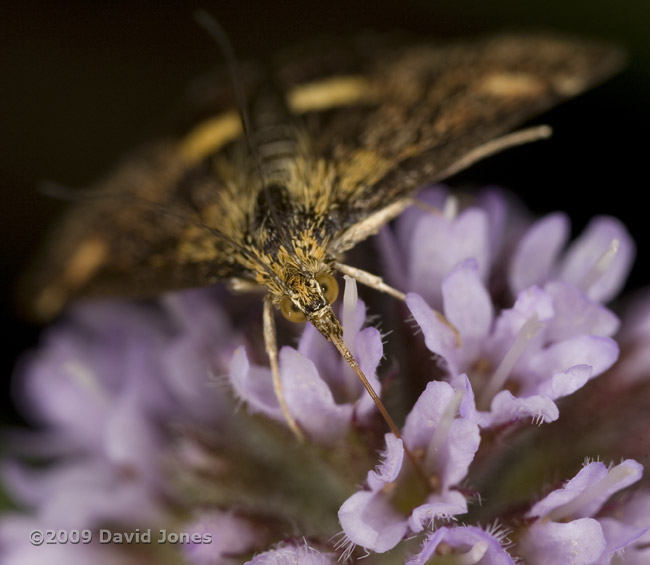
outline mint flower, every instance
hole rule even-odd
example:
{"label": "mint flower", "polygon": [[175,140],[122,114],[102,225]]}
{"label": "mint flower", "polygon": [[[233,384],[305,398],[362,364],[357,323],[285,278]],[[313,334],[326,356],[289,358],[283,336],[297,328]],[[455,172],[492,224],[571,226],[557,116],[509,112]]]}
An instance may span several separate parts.
{"label": "mint flower", "polygon": [[[407,417],[403,432],[403,439],[411,449],[422,452],[422,468],[431,484],[430,492],[418,493],[417,478],[405,464],[402,442],[392,434],[386,434],[386,449],[382,457],[382,462],[377,469],[369,472],[366,481],[368,488],[357,492],[342,505],[338,514],[348,545],[357,545],[381,553],[393,548],[409,531],[417,533],[434,524],[437,519],[448,519],[467,512],[467,501],[462,493],[454,489],[464,478],[480,442],[479,428],[472,417],[475,410],[469,382],[464,375],[457,379],[453,386],[443,382],[430,382]],[[395,509],[408,506],[411,512],[401,513]]]}
{"label": "mint flower", "polygon": [[526,518],[535,520],[526,529],[518,546],[518,551],[526,561],[542,565],[556,563],[608,563],[613,555],[634,542],[649,529],[624,527],[618,520],[612,518],[601,520],[594,518],[610,496],[640,479],[643,471],[641,465],[631,459],[609,469],[602,463],[589,463],[577,475],[561,488],[552,492],[532,507],[526,514]]}
{"label": "mint flower", "polygon": [[[558,307],[574,290],[556,284],[553,295],[534,286],[520,293],[513,307],[504,311],[494,320],[489,297],[479,278],[476,262],[470,258],[454,268],[443,282],[443,312],[460,334],[461,344],[457,346],[455,333],[428,306],[420,296],[413,294],[407,295],[407,304],[422,330],[428,349],[441,357],[450,375],[468,372],[478,398],[479,422],[484,428],[526,418],[547,422],[558,419],[559,413],[555,400],[575,392],[589,380],[607,370],[619,357],[616,341],[595,332],[612,331],[617,327],[611,316],[603,324],[599,306],[589,302],[574,301],[569,314],[580,311],[580,329],[575,326]],[[517,391],[514,395],[506,386]]]}
{"label": "mint flower", "polygon": [[[644,450],[637,438],[645,436],[643,401],[650,367],[650,301],[642,295],[620,319],[606,304],[620,292],[634,256],[634,244],[620,221],[598,217],[571,243],[567,217],[559,212],[532,222],[495,189],[485,191],[463,207],[441,187],[422,192],[421,201],[378,235],[380,275],[407,294],[406,303],[368,293],[367,306],[357,298],[355,282],[348,279],[339,313],[346,343],[397,423],[401,437],[388,433],[372,401],[336,349],[312,327],[281,329],[280,374],[288,408],[308,439],[300,445],[286,425],[274,393],[264,351],[259,309],[219,288],[180,292],[147,304],[112,301],[78,304],[44,334],[41,344],[22,360],[13,381],[16,401],[33,430],[4,430],[0,476],[11,507],[0,516],[0,565],[51,564],[201,565],[280,564],[326,565],[365,558],[363,563],[504,565],[518,563],[640,564],[649,561],[650,495],[640,483]],[[48,532],[85,532],[86,542],[33,544],[29,535]],[[595,396],[593,384],[606,385],[606,401]],[[605,463],[579,463],[604,454]]]}

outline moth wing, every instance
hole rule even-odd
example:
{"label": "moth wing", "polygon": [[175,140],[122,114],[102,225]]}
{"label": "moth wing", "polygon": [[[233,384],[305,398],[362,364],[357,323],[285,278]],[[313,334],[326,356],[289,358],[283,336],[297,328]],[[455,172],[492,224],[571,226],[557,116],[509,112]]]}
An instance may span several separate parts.
{"label": "moth wing", "polygon": [[[504,35],[475,41],[437,46],[423,45],[384,50],[374,57],[365,49],[354,63],[348,63],[348,77],[359,78],[348,94],[348,102],[337,93],[346,76],[330,74],[329,81],[313,79],[312,85],[321,87],[323,99],[331,98],[330,106],[312,96],[312,106],[293,95],[302,104],[301,123],[313,145],[314,156],[330,159],[342,180],[333,191],[333,222],[341,231],[333,238],[332,253],[341,252],[376,231],[402,208],[395,203],[409,197],[424,184],[441,180],[471,152],[562,101],[577,95],[603,80],[620,68],[623,58],[621,51],[613,46],[546,35]],[[309,76],[308,65],[295,62],[285,74],[287,91],[306,92],[296,81]]]}
{"label": "moth wing", "polygon": [[[82,296],[151,296],[164,291],[209,284],[239,274],[238,266],[226,260],[228,241],[215,226],[221,225],[220,207],[213,206],[222,190],[216,175],[211,174],[204,163],[189,163],[183,157],[176,142],[170,140],[142,150],[127,160],[103,181],[93,188],[79,192],[79,199],[53,233],[22,284],[23,301],[36,319],[47,319],[56,314],[70,298]],[[207,209],[212,209],[209,226],[202,214]]]}

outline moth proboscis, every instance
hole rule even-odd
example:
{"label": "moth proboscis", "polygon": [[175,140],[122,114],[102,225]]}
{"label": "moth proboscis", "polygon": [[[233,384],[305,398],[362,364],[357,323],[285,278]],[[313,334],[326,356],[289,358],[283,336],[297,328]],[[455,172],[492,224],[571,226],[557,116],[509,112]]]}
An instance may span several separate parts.
{"label": "moth proboscis", "polygon": [[[273,59],[268,67],[252,66],[244,81],[250,130],[244,137],[240,115],[227,87],[217,91],[210,113],[182,134],[152,144],[126,160],[68,213],[23,287],[36,317],[51,318],[71,299],[84,296],[142,296],[225,281],[239,288],[261,286],[267,290],[264,312],[264,334],[278,400],[289,425],[299,438],[304,434],[284,403],[280,382],[272,305],[291,321],[309,321],[334,344],[365,385],[393,432],[399,437],[398,430],[343,341],[342,328],[331,307],[339,291],[334,272],[344,272],[380,290],[403,296],[373,275],[340,263],[345,252],[378,230],[412,203],[414,191],[425,183],[438,181],[486,155],[522,140],[503,136],[527,119],[607,78],[621,66],[622,53],[613,46],[547,35],[504,35],[449,44],[384,45],[376,39],[365,38]],[[542,137],[547,131],[535,130],[531,137]]]}

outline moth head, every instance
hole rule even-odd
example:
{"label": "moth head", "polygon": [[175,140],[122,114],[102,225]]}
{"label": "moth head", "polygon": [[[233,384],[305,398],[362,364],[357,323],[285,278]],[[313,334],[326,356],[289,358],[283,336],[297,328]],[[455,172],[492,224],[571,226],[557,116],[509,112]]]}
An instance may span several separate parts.
{"label": "moth head", "polygon": [[326,272],[322,272],[313,277],[293,279],[289,286],[292,292],[283,296],[280,302],[280,309],[284,317],[289,321],[298,323],[310,320],[318,327],[315,321],[325,309],[330,310],[329,306],[338,298],[339,286],[334,276]]}

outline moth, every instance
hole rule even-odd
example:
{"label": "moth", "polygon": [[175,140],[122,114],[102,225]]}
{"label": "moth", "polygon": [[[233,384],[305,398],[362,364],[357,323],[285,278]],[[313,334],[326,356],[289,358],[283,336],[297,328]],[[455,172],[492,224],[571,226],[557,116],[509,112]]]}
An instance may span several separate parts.
{"label": "moth", "polygon": [[545,127],[508,135],[513,128],[555,104],[580,93],[611,75],[621,65],[621,52],[612,46],[550,35],[498,35],[448,44],[385,42],[372,37],[299,50],[289,57],[281,56],[241,76],[247,107],[237,108],[237,99],[220,93],[206,115],[181,134],[162,139],[132,155],[74,205],[51,239],[26,288],[33,312],[42,319],[52,318],[73,298],[99,296],[148,296],[168,291],[225,282],[235,289],[265,288],[264,332],[276,393],[288,424],[299,438],[303,434],[283,402],[275,341],[274,306],[290,321],[311,323],[338,349],[364,383],[394,433],[398,431],[342,339],[342,327],[331,306],[338,294],[337,271],[399,298],[405,296],[378,277],[343,263],[345,252],[374,233],[414,202],[414,192],[426,183],[438,181],[503,148],[547,135]]}

